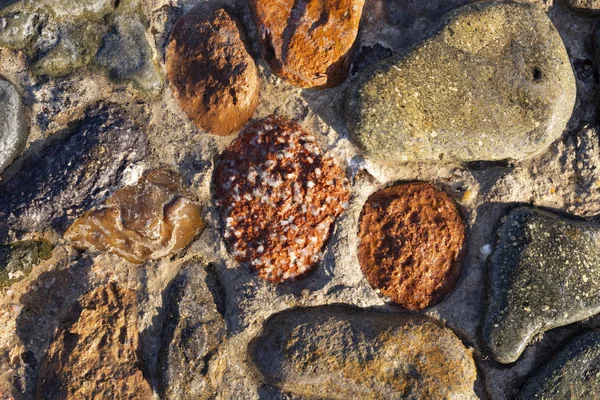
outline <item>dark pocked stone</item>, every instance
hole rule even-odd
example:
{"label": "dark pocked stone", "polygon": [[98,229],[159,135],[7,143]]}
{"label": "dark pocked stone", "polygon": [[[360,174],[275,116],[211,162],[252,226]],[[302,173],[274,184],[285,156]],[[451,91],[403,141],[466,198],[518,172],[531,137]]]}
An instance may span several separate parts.
{"label": "dark pocked stone", "polygon": [[488,272],[485,310],[481,333],[483,342],[492,357],[500,363],[510,363],[516,361],[534,336],[540,333],[585,319],[600,311],[600,294],[598,290],[600,283],[600,225],[596,223],[569,219],[549,212],[528,207],[518,207],[507,214],[497,232],[497,243],[488,260]]}

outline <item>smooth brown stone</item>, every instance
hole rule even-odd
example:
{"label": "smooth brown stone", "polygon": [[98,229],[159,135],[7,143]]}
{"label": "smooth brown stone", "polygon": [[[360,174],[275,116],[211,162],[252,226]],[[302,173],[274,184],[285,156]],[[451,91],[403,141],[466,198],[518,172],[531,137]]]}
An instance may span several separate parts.
{"label": "smooth brown stone", "polygon": [[358,257],[362,271],[372,286],[405,308],[415,310],[424,308],[438,303],[452,290],[460,274],[460,264],[465,233],[464,224],[452,199],[445,193],[426,183],[416,182],[401,184],[383,189],[370,196],[363,209],[360,219]]}
{"label": "smooth brown stone", "polygon": [[262,56],[276,74],[294,84],[301,87],[330,87],[338,85],[347,77],[352,58],[353,47],[357,34],[365,0],[283,0],[279,1],[265,0],[248,0],[258,31]]}
{"label": "smooth brown stone", "polygon": [[256,66],[253,59],[248,53],[238,26],[228,13],[222,9],[213,10],[205,5],[199,5],[180,18],[173,29],[166,53],[167,78],[180,106],[192,121],[200,128],[216,135],[227,135],[237,132],[252,116],[258,104],[260,83]]}

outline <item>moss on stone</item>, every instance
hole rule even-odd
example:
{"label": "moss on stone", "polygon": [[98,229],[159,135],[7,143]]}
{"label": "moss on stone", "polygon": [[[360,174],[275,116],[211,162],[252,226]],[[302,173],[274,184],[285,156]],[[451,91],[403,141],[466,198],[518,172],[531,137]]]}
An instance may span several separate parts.
{"label": "moss on stone", "polygon": [[0,288],[10,285],[22,279],[28,275],[36,265],[38,265],[41,261],[50,259],[53,247],[51,243],[43,239],[41,240],[31,240],[16,242],[12,244],[0,247]]}

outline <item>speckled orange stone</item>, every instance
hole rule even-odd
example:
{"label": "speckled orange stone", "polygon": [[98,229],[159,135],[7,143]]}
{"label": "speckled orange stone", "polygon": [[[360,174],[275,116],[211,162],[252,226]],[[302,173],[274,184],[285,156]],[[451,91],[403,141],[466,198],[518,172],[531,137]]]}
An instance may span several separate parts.
{"label": "speckled orange stone", "polygon": [[363,209],[359,225],[359,235],[358,258],[363,273],[373,287],[407,309],[418,310],[438,303],[452,290],[459,276],[463,244],[465,237],[465,226],[455,204],[448,195],[427,183],[415,182],[401,184],[383,189],[370,196]]}

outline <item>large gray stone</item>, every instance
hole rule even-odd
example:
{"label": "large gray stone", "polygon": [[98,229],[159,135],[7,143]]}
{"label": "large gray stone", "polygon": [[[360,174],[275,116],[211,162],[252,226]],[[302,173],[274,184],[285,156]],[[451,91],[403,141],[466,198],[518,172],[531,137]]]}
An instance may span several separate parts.
{"label": "large gray stone", "polygon": [[500,363],[510,363],[516,361],[534,336],[540,333],[585,319],[600,311],[600,294],[597,289],[600,284],[600,225],[596,223],[569,219],[549,212],[527,207],[518,207],[507,214],[498,230],[496,247],[488,260],[488,277],[485,309],[482,327],[482,341],[492,357]]}
{"label": "large gray stone", "polygon": [[386,163],[415,160],[453,160],[460,161],[521,159],[537,154],[561,135],[574,107],[576,88],[572,69],[562,40],[543,10],[533,5],[501,1],[486,1],[467,5],[446,15],[426,34],[426,39],[406,53],[391,57],[364,71],[347,95],[346,118],[351,136],[368,157]]}
{"label": "large gray stone", "polygon": [[0,80],[0,103],[2,106],[0,109],[0,173],[10,165],[23,149],[26,143],[29,132],[25,118],[25,114],[24,109],[20,95],[15,87],[9,82],[4,80]]}

